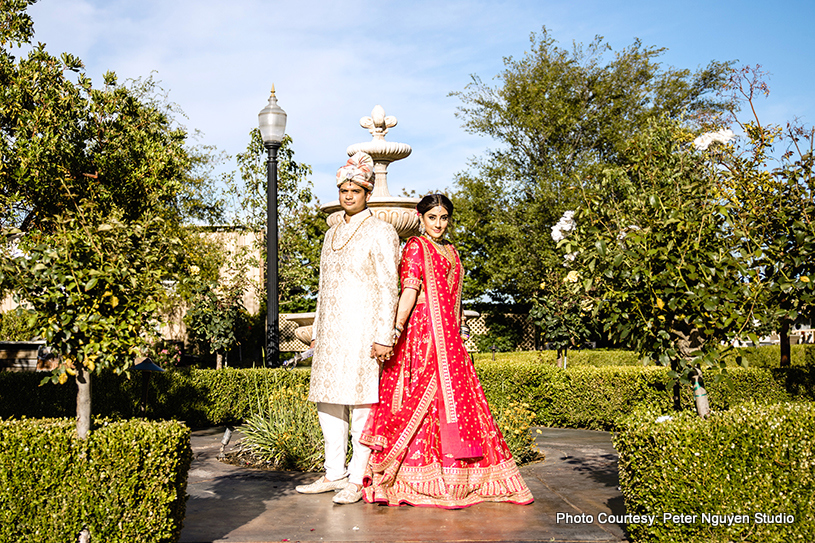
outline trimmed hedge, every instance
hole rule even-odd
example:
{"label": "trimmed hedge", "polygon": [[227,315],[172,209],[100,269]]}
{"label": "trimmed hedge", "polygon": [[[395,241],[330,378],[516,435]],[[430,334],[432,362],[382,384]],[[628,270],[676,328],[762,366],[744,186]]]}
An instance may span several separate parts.
{"label": "trimmed hedge", "polygon": [[[568,351],[567,367],[582,365],[586,365],[598,367],[604,366],[645,365],[635,352],[627,350],[605,349],[577,349]],[[747,367],[778,368],[780,361],[780,347],[776,345],[738,348],[728,353],[723,360],[731,367],[737,366],[735,358],[741,355]],[[515,352],[495,353],[496,361],[515,362],[527,362],[534,361],[555,366],[557,354],[555,350],[544,350],[542,351],[519,351]],[[791,366],[810,366],[815,365],[815,344],[800,344],[791,346]],[[492,360],[493,353],[472,353],[475,363]]]}
{"label": "trimmed hedge", "polygon": [[[252,411],[261,390],[307,383],[311,373],[306,369],[285,370],[281,369],[243,369],[225,368],[220,370],[185,369],[152,374],[150,380],[147,415],[151,419],[180,420],[192,428],[219,425],[234,425],[244,421]],[[63,385],[39,385],[43,373],[0,372],[0,418],[41,417],[74,417],[76,413],[76,383],[72,380]],[[101,417],[126,418],[137,416],[142,392],[141,375],[126,376],[105,373],[92,376],[93,395],[92,400],[93,413]]]}
{"label": "trimmed hedge", "polygon": [[[703,420],[692,413],[684,412],[660,419],[645,411],[628,419],[612,439],[619,454],[620,483],[628,515],[641,515],[626,525],[633,541],[705,542],[760,541],[764,543],[815,542],[815,404],[807,402],[767,405],[745,404]],[[641,517],[647,515],[656,516],[652,525]]]}
{"label": "trimmed hedge", "polygon": [[179,540],[186,507],[187,474],[192,458],[189,429],[178,422],[149,422],[140,420],[106,423],[92,431],[86,441],[77,439],[74,419],[24,419],[0,421],[0,530],[0,541],[57,542],[74,541],[81,530],[87,527],[93,540],[110,543],[159,542],[174,542]]}
{"label": "trimmed hedge", "polygon": [[[567,368],[579,365],[602,366],[643,365],[636,353],[632,351],[622,350],[590,349],[582,349],[580,350],[569,350],[567,354]],[[535,362],[555,366],[557,357],[557,350],[544,350],[540,351],[526,351],[495,353],[495,362],[507,362],[516,363]],[[476,364],[483,362],[492,362],[493,353],[473,353],[473,357]]]}
{"label": "trimmed hedge", "polygon": [[[515,404],[527,405],[536,416],[534,423],[544,426],[612,430],[636,405],[667,412],[672,406],[670,381],[665,368],[650,366],[605,366],[571,365],[565,370],[535,361],[533,356],[526,359],[488,361],[478,360],[476,368],[493,411],[497,413]],[[253,412],[261,392],[288,386],[295,387],[305,385],[310,377],[309,369],[240,369],[227,368],[220,370],[185,370],[154,374],[151,379],[148,413],[149,418],[182,420],[192,427],[240,424]],[[751,399],[763,404],[794,399],[815,400],[815,366],[779,369],[753,368],[728,368],[731,379],[715,383],[710,379],[706,382],[712,409],[722,410]],[[37,387],[42,374],[0,372],[0,418],[21,417],[75,417],[76,386],[72,383]],[[119,418],[136,416],[141,394],[141,379],[104,374],[93,378],[93,412],[101,416]],[[690,408],[693,404],[690,387],[683,387],[682,404]]]}
{"label": "trimmed hedge", "polygon": [[[636,407],[668,412],[673,409],[672,388],[667,369],[653,366],[575,366],[562,370],[552,366],[531,362],[509,364],[497,362],[478,362],[478,372],[491,406],[498,408],[510,402],[528,403],[536,414],[536,424],[554,427],[613,430]],[[811,399],[815,370],[799,368],[781,370],[732,368],[728,370],[731,378],[718,383],[710,382],[706,383],[712,410],[723,410],[748,400],[754,400],[763,403],[773,403],[790,399],[795,396],[787,391],[787,381],[798,397]],[[693,399],[690,386],[682,387],[682,405],[692,409]]]}

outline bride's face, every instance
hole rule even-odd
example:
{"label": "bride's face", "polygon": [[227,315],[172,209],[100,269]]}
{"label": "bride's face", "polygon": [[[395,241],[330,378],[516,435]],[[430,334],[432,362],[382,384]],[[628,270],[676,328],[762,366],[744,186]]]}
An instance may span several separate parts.
{"label": "bride's face", "polygon": [[443,237],[448,226],[449,218],[449,214],[443,206],[437,206],[425,212],[425,214],[421,216],[421,219],[427,234],[432,239],[438,241]]}

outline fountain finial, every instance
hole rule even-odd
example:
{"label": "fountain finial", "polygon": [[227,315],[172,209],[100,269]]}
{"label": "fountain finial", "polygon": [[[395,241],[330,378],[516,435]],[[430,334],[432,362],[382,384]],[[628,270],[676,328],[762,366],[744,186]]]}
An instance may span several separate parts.
{"label": "fountain finial", "polygon": [[380,105],[376,105],[372,111],[371,116],[360,118],[360,125],[364,128],[368,129],[374,139],[383,140],[389,129],[397,125],[397,118],[393,116],[385,116],[384,108]]}
{"label": "fountain finial", "polygon": [[381,105],[376,105],[371,112],[371,116],[360,119],[360,125],[371,133],[372,141],[351,145],[346,149],[349,156],[361,151],[370,155],[374,161],[375,185],[373,196],[380,196],[385,197],[390,196],[387,183],[387,168],[390,163],[408,157],[412,151],[409,145],[384,140],[389,128],[396,126],[398,120],[393,116],[386,116],[384,110]]}

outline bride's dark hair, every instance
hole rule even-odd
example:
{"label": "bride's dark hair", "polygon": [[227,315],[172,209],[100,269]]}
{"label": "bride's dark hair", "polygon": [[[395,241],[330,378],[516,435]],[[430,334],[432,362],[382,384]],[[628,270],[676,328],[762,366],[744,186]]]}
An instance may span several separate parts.
{"label": "bride's dark hair", "polygon": [[424,197],[416,206],[417,211],[422,215],[431,209],[438,206],[444,207],[451,219],[452,217],[454,208],[452,203],[445,195],[436,193],[438,194],[431,194]]}

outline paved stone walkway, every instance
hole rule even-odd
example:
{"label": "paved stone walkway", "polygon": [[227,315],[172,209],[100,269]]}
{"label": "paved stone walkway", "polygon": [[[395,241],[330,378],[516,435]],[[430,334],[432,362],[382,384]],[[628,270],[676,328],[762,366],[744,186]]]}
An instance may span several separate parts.
{"label": "paved stone walkway", "polygon": [[[318,542],[339,541],[414,542],[426,541],[511,542],[627,542],[623,525],[599,522],[601,514],[624,515],[623,497],[618,490],[617,457],[607,432],[541,428],[542,434],[536,434],[537,445],[546,455],[546,461],[522,467],[521,472],[535,498],[533,505],[523,506],[499,503],[486,503],[459,510],[447,510],[424,507],[389,507],[361,503],[339,507],[331,502],[333,494],[301,495],[294,491],[295,485],[312,481],[319,474],[311,473],[255,470],[221,463],[217,459],[224,428],[213,428],[193,432],[192,441],[194,460],[189,474],[187,511],[181,543],[260,543],[284,541]],[[593,522],[580,522],[580,515],[591,515]],[[558,521],[558,513],[572,515]]]}

